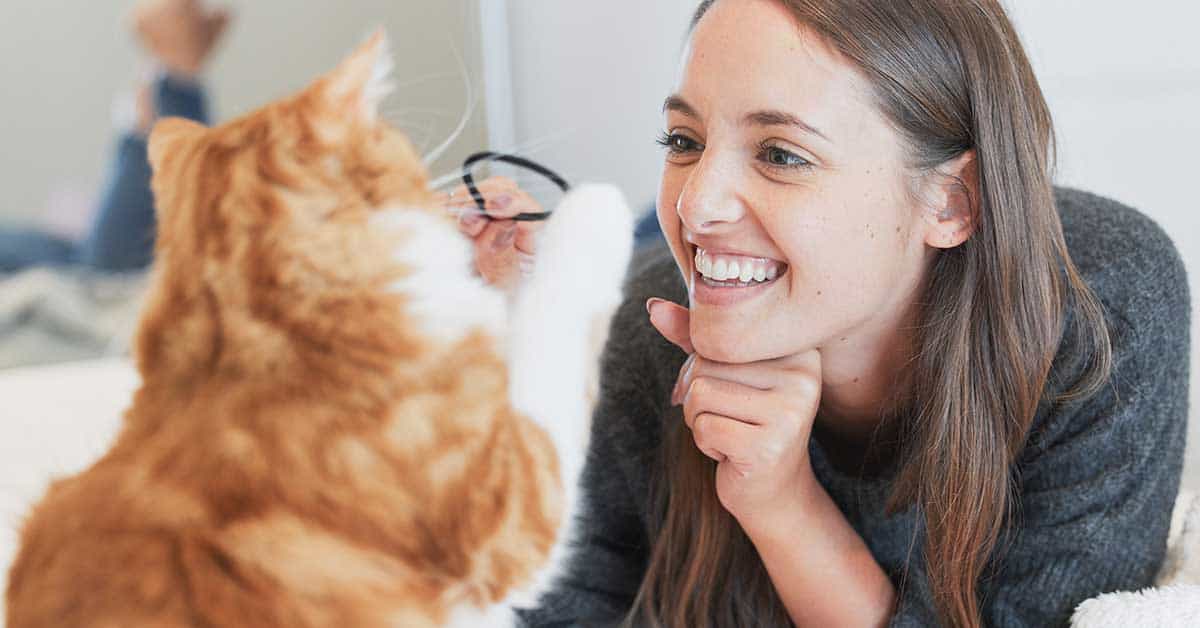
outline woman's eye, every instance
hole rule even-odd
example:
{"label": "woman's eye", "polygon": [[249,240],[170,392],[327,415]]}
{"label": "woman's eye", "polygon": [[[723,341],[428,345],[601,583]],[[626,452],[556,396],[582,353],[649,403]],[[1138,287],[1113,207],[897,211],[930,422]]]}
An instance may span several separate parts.
{"label": "woman's eye", "polygon": [[774,146],[764,146],[761,158],[773,167],[788,168],[798,168],[810,165],[808,161],[801,157],[790,152]]}
{"label": "woman's eye", "polygon": [[666,148],[669,153],[677,155],[694,151],[700,148],[699,144],[693,140],[683,135],[663,133],[658,139],[656,143]]}

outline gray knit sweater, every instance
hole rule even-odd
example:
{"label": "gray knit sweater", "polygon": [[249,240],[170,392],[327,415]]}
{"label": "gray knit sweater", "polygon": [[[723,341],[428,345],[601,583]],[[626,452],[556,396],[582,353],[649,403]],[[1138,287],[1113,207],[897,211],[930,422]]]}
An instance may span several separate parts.
{"label": "gray knit sweater", "polygon": [[[980,598],[985,625],[1001,627],[1066,626],[1075,605],[1100,593],[1149,587],[1163,561],[1172,508],[1181,481],[1188,398],[1190,300],[1184,266],[1171,240],[1151,219],[1123,205],[1079,191],[1057,190],[1058,205],[1069,251],[1080,272],[1105,306],[1113,342],[1113,381],[1090,399],[1058,404],[1042,403],[1018,463],[1021,492],[1020,525],[1004,532],[1000,546],[1011,540],[994,577],[980,580]],[[543,598],[540,608],[520,614],[526,625],[538,627],[613,625],[629,609],[646,567],[648,473],[654,468],[670,389],[685,356],[650,327],[643,302],[653,295],[684,303],[685,291],[671,257],[662,250],[636,268],[627,287],[627,299],[616,315],[604,359],[601,397],[595,413],[591,449],[582,481],[585,502],[577,551],[563,580]],[[901,601],[891,627],[937,626],[922,554],[923,526],[917,506],[888,518],[882,512],[896,467],[870,478],[848,475],[831,466],[816,437],[810,439],[810,454],[815,473],[897,587]],[[1082,363],[1066,342],[1056,358],[1046,393],[1066,391]],[[909,576],[901,586],[907,556]]]}

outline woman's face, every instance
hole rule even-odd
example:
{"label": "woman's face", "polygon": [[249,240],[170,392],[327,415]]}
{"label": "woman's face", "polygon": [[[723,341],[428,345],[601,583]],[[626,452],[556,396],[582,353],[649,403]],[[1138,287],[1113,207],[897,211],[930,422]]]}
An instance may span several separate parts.
{"label": "woman's face", "polygon": [[696,27],[686,53],[676,92],[666,103],[667,158],[657,204],[659,220],[689,289],[692,340],[698,352],[711,359],[736,363],[770,359],[819,347],[824,354],[885,343],[904,318],[933,251],[923,244],[922,211],[911,199],[902,141],[874,106],[867,82],[854,67],[797,24],[787,10],[774,0],[717,2]]}

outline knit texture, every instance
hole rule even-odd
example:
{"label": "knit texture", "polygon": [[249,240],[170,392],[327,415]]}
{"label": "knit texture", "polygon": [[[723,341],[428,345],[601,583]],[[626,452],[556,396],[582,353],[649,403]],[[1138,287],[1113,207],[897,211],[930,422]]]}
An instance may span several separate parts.
{"label": "knit texture", "polygon": [[[1079,271],[1105,307],[1113,349],[1114,370],[1110,382],[1089,399],[1057,403],[1042,402],[1016,466],[1020,480],[1020,516],[1015,527],[1005,530],[997,547],[1008,547],[1003,556],[994,552],[979,586],[984,625],[998,627],[1066,626],[1076,605],[1101,593],[1150,587],[1164,560],[1172,509],[1180,485],[1188,415],[1190,298],[1184,265],[1172,241],[1153,220],[1124,205],[1084,192],[1058,188],[1055,193],[1068,249]],[[650,326],[644,304],[653,295],[686,304],[686,290],[670,255],[661,247],[635,260],[624,302],[616,315],[602,362],[601,396],[595,411],[590,451],[581,482],[584,502],[574,555],[563,579],[542,599],[540,608],[519,613],[524,624],[535,627],[611,626],[627,613],[645,572],[650,543],[647,531],[649,471],[655,469],[664,417],[677,417],[668,410],[669,393],[685,355]],[[887,518],[882,512],[896,471],[895,464],[872,478],[851,475],[832,467],[816,437],[809,439],[810,456],[817,477],[897,587],[900,602],[890,627],[938,626],[922,554],[924,526],[917,506]],[[1064,342],[1055,358],[1045,397],[1072,387],[1084,362],[1073,346]]]}

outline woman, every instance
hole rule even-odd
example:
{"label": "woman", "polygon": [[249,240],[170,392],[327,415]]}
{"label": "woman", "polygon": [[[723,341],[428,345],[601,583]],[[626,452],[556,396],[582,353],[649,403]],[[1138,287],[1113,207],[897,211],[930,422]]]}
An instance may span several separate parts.
{"label": "woman", "polygon": [[[839,0],[705,0],[696,15],[678,84],[665,106],[667,159],[656,208],[670,254],[639,266],[610,333],[585,482],[586,509],[570,570],[536,610],[522,615],[529,625],[784,626],[1064,626],[1076,604],[1103,592],[1148,586],[1162,563],[1172,506],[1180,482],[1187,401],[1189,300],[1184,269],[1172,243],[1152,221],[1113,202],[1051,187],[1052,126],[1045,102],[1012,26],[997,0],[843,2]],[[510,222],[473,220],[462,228],[476,239],[480,271],[503,282],[535,240]],[[493,180],[483,191],[499,217],[538,208],[508,180]]]}

